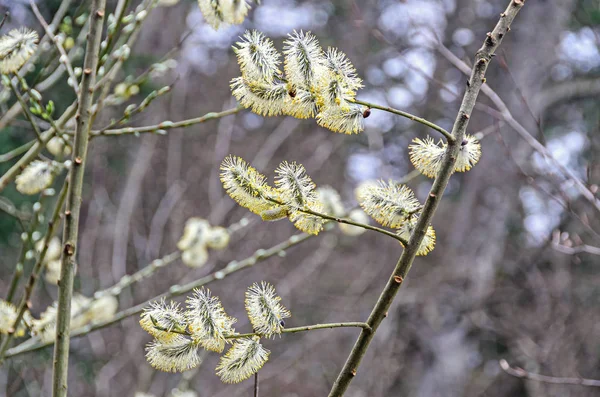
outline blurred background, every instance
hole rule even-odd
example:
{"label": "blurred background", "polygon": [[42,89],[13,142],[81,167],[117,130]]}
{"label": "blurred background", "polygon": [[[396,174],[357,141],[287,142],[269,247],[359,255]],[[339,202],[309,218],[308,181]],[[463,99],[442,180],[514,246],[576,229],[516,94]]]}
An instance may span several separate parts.
{"label": "blurred background", "polygon": [[[595,193],[600,179],[600,3],[596,0],[528,0],[487,71],[487,83],[498,95],[495,102],[481,93],[467,133],[482,135],[482,159],[470,172],[453,176],[433,223],[438,238],[434,252],[417,260],[364,359],[346,396],[411,396],[600,396],[597,388],[539,383],[515,378],[501,370],[499,360],[545,375],[600,379],[600,248],[600,213],[552,161],[534,150],[518,133],[515,122],[538,140],[560,164],[569,168]],[[425,126],[374,109],[361,135],[345,136],[320,128],[314,121],[280,117],[265,118],[247,112],[162,134],[95,138],[90,147],[81,222],[77,291],[89,297],[175,249],[188,217],[202,217],[225,227],[247,217],[251,224],[233,234],[228,250],[212,253],[206,266],[192,270],[178,261],[128,289],[118,298],[121,310],[166,292],[171,285],[191,281],[286,239],[297,232],[289,222],[263,223],[225,195],[218,177],[220,163],[227,154],[242,156],[270,178],[281,160],[302,162],[318,186],[330,185],[338,191],[349,209],[356,204],[353,191],[360,182],[372,179],[404,180],[413,170],[406,151],[412,139],[432,134]],[[94,125],[101,127],[156,88],[173,83],[173,91],[154,102],[132,125],[149,125],[165,120],[177,121],[236,106],[228,82],[240,74],[231,46],[246,29],[256,28],[272,38],[280,50],[286,35],[294,30],[312,30],[324,48],[334,46],[346,53],[365,83],[357,98],[402,109],[451,129],[467,79],[456,62],[469,64],[508,3],[504,0],[309,1],[265,0],[254,6],[244,25],[214,30],[204,22],[196,1],[182,1],[152,11],[121,76],[137,75],[174,48],[170,71],[140,86],[140,92],[102,114]],[[243,306],[245,288],[262,279],[273,284],[292,314],[286,326],[343,321],[365,321],[402,251],[398,243],[374,232],[351,238],[334,229],[288,250],[285,257],[276,256],[209,285],[230,314],[238,318],[237,330],[249,332]],[[219,356],[211,352],[197,369],[183,375],[157,372],[144,360],[144,347],[152,339],[137,325],[138,316],[72,341],[69,387],[72,396],[134,396],[138,391],[168,397],[174,388],[194,390],[198,396],[251,396],[253,381],[225,386],[213,372]],[[358,335],[357,329],[337,329],[287,335],[264,342],[272,356],[261,372],[261,396],[326,396]],[[49,396],[51,392],[52,348],[11,358],[0,370],[0,396]],[[0,211],[0,291],[4,297],[19,253],[21,229],[14,218]],[[0,11],[12,13],[2,32],[24,25],[42,31],[25,0],[0,0]],[[19,118],[0,132],[0,147],[3,154],[35,137]],[[36,316],[57,298],[56,287],[40,279],[31,311]],[[73,99],[69,87],[60,82],[47,95],[63,110]],[[1,193],[27,213],[35,199],[17,194],[13,184]],[[432,180],[412,175],[408,184],[424,202]],[[37,2],[47,21],[51,19],[61,2],[57,0]],[[74,2],[67,15],[75,17],[90,6],[86,0]],[[13,163],[0,163],[2,174]],[[113,11],[116,1],[109,0],[108,9]]]}

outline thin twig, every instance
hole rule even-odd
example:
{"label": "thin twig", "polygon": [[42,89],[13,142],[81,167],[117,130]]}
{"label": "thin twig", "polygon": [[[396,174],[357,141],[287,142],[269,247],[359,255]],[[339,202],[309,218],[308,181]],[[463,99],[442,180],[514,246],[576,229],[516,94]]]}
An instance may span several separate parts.
{"label": "thin twig", "polygon": [[5,22],[10,15],[10,12],[6,11],[1,21],[0,22],[0,30],[3,27]]}
{"label": "thin twig", "polygon": [[460,147],[455,143],[462,142],[479,92],[484,81],[485,73],[495,51],[508,31],[513,20],[524,4],[524,0],[511,0],[505,12],[502,13],[499,21],[493,31],[488,33],[483,45],[478,52],[464,96],[452,130],[453,141],[449,141],[440,168],[407,246],[402,253],[393,272],[373,309],[367,321],[372,331],[362,330],[343,368],[339,374],[330,392],[328,397],[340,397],[346,392],[352,380],[356,376],[360,363],[368,348],[378,327],[386,316],[389,308],[408,273],[411,267],[417,252],[438,206],[453,170]]}
{"label": "thin twig", "polygon": [[27,119],[31,125],[36,135],[38,141],[41,145],[45,145],[44,141],[42,137],[42,134],[38,126],[30,112],[28,105],[25,102],[14,82],[11,81],[10,87],[12,91],[17,99],[23,110]]}
{"label": "thin twig", "polygon": [[[370,326],[366,323],[362,322],[342,322],[338,323],[331,323],[317,324],[283,329],[281,333],[295,333],[315,330],[320,329],[326,329],[346,327],[356,327],[361,328],[367,332],[370,332],[371,330]],[[241,334],[229,335],[224,338],[228,339],[236,339],[255,336],[262,336],[258,333],[247,333],[245,334]]]}
{"label": "thin twig", "polygon": [[55,44],[61,56],[60,55],[59,61],[64,64],[71,81],[73,82],[71,84],[76,96],[80,95],[79,94],[79,89],[74,71],[68,56],[64,49],[57,39],[54,35],[49,26],[41,14],[37,6],[33,0],[30,0],[30,5],[34,14],[44,29],[47,35]]}
{"label": "thin twig", "polygon": [[78,243],[79,217],[82,200],[83,179],[85,168],[91,124],[91,112],[96,76],[105,11],[106,0],[93,0],[90,12],[90,29],[87,40],[76,121],[77,119],[72,159],[73,164],[69,174],[69,185],[67,197],[65,223],[63,237],[63,254],[61,260],[61,265],[56,328],[56,342],[54,352],[53,381],[53,397],[67,397],[67,387],[70,335],[71,303],[76,262],[76,254]]}
{"label": "thin twig", "polygon": [[[307,208],[301,208],[303,209],[298,209],[298,211],[313,215],[321,218],[340,223],[348,224],[368,230],[375,231],[393,238],[401,243],[405,246],[408,242],[404,239],[396,234],[381,228],[357,222],[348,219],[342,218],[337,217],[326,214],[321,213],[311,210]],[[270,198],[266,198],[267,200],[282,206],[285,206],[285,204],[275,199]]]}
{"label": "thin twig", "polygon": [[219,112],[211,112],[199,117],[175,122],[165,121],[161,123],[153,125],[141,127],[129,127],[118,129],[97,130],[90,133],[94,136],[104,136],[123,135],[145,133],[155,133],[160,130],[167,130],[177,128],[187,127],[192,125],[238,113],[245,109],[239,105],[238,107]]}
{"label": "thin twig", "polygon": [[557,377],[548,376],[535,373],[529,372],[519,367],[511,367],[505,359],[501,359],[499,362],[501,368],[510,375],[520,378],[540,382],[554,384],[575,385],[596,387],[600,387],[600,380],[581,378]]}
{"label": "thin twig", "polygon": [[[286,328],[281,331],[282,334],[291,333],[296,333],[323,329],[344,328],[342,327],[361,328],[369,333],[372,330],[368,323],[360,322],[339,322],[337,323],[333,323],[315,324],[290,328]],[[151,321],[153,322],[155,328],[162,331],[175,333],[188,336],[192,335],[189,331],[180,329],[170,329],[160,326],[155,319],[151,317]],[[256,336],[264,336],[259,333],[254,332],[250,333],[225,335],[225,339],[235,339],[246,338]]]}
{"label": "thin twig", "polygon": [[451,133],[447,131],[441,127],[427,120],[422,118],[400,110],[389,107],[379,105],[359,100],[354,100],[350,102],[352,102],[366,106],[370,108],[384,111],[398,115],[420,123],[429,127],[442,134],[449,142],[453,142],[454,138]]}

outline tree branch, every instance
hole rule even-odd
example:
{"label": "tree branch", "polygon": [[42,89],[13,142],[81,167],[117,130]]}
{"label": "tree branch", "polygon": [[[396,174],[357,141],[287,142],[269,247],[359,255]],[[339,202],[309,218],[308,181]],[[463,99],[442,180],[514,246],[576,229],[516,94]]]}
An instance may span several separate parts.
{"label": "tree branch", "polygon": [[109,129],[96,131],[92,131],[92,136],[105,136],[124,135],[144,133],[155,133],[161,130],[167,130],[175,128],[185,127],[204,122],[209,120],[216,119],[237,113],[245,109],[239,105],[238,107],[219,112],[210,112],[200,117],[174,122],[167,121],[154,125],[139,127],[127,127],[119,129]]}
{"label": "tree branch", "polygon": [[337,378],[329,394],[330,397],[340,397],[344,394],[352,380],[356,376],[359,365],[369,346],[378,327],[386,316],[387,312],[412,265],[418,249],[445,190],[452,172],[460,148],[457,142],[462,142],[478,95],[484,80],[485,73],[495,51],[508,31],[513,20],[524,4],[524,0],[512,0],[503,14],[492,32],[488,33],[483,45],[477,53],[475,63],[456,119],[452,131],[453,141],[449,141],[442,162],[442,166],[434,182],[414,231],[393,272],[372,311],[367,321],[372,331],[362,330],[343,368]]}
{"label": "tree branch", "polygon": [[511,367],[505,359],[501,359],[499,362],[501,368],[510,375],[520,378],[539,382],[555,384],[574,385],[597,387],[600,387],[600,380],[581,378],[555,377],[538,374],[526,371],[519,367]]}
{"label": "tree branch", "polygon": [[370,108],[384,111],[398,115],[420,123],[429,127],[442,134],[449,142],[453,142],[454,138],[451,133],[447,131],[441,127],[427,120],[422,118],[400,110],[371,103],[359,100],[355,100],[350,102],[352,102],[366,106]]}
{"label": "tree branch", "polygon": [[106,0],[93,0],[90,12],[90,29],[87,41],[76,121],[76,129],[72,159],[73,164],[69,174],[69,185],[67,197],[63,238],[63,252],[61,260],[61,265],[56,330],[56,342],[54,352],[53,379],[53,397],[67,397],[67,384],[70,338],[71,301],[76,264],[75,260],[78,242],[79,217],[82,199],[83,180],[91,125],[91,110],[96,77],[105,11]]}

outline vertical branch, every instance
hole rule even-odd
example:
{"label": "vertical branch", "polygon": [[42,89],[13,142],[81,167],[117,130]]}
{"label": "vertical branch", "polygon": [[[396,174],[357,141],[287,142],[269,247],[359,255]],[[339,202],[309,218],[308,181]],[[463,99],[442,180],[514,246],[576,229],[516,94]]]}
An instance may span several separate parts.
{"label": "vertical branch", "polygon": [[408,245],[401,255],[393,272],[368,318],[367,323],[371,328],[362,330],[342,370],[338,376],[330,392],[328,397],[339,397],[343,395],[356,375],[359,365],[369,346],[378,327],[386,316],[388,310],[411,267],[417,252],[444,192],[454,168],[460,145],[464,138],[470,117],[480,90],[485,80],[484,76],[488,65],[504,36],[510,29],[510,25],[517,14],[524,4],[524,0],[511,0],[506,10],[501,14],[500,19],[493,31],[488,33],[483,45],[477,52],[476,57],[462,102],[452,130],[453,141],[448,141],[441,168],[433,184],[414,231],[411,235]]}
{"label": "vertical branch", "polygon": [[257,371],[254,376],[254,397],[259,397],[259,372]]}
{"label": "vertical branch", "polygon": [[84,170],[89,138],[92,102],[101,42],[106,0],[93,0],[90,15],[90,29],[87,39],[85,58],[76,118],[76,127],[71,170],[69,174],[69,184],[66,207],[63,240],[63,249],[59,289],[57,321],[56,328],[56,342],[54,352],[53,381],[53,397],[66,397],[70,338],[70,321],[71,303],[77,245],[79,216],[81,207]]}

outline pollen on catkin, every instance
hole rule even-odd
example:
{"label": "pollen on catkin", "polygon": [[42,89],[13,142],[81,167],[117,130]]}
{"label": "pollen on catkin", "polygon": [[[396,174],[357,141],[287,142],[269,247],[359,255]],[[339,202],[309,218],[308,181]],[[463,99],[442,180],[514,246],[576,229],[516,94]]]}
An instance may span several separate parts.
{"label": "pollen on catkin", "polygon": [[324,54],[316,37],[309,32],[305,33],[296,31],[288,35],[288,39],[284,41],[284,53],[285,57],[284,68],[286,76],[290,89],[294,89],[301,88],[308,91],[312,88],[317,88],[319,79],[322,73],[326,72]]}
{"label": "pollen on catkin", "polygon": [[[417,251],[416,256],[422,256],[426,255],[434,249],[435,245],[436,238],[435,231],[430,224],[427,229],[424,237]],[[418,217],[417,215],[413,215],[405,222],[401,225],[397,232],[397,235],[407,241],[408,241],[415,228],[417,223]]]}
{"label": "pollen on catkin", "polygon": [[266,337],[281,333],[284,328],[284,319],[290,317],[291,313],[280,303],[281,299],[276,293],[273,286],[265,282],[255,283],[247,289],[245,296],[245,307],[249,318],[254,330],[259,334]]}
{"label": "pollen on catkin", "polygon": [[275,184],[279,193],[280,200],[285,204],[295,209],[300,209],[313,202],[318,201],[318,195],[315,190],[316,186],[306,172],[304,166],[295,162],[291,162],[283,161],[275,171]]}
{"label": "pollen on catkin", "polygon": [[58,169],[57,165],[51,162],[36,160],[28,165],[15,179],[16,188],[20,193],[28,195],[37,194],[51,185],[54,180],[56,172]]}
{"label": "pollen on catkin", "polygon": [[[300,210],[292,210],[289,214],[289,218],[296,228],[301,231],[308,234],[316,235],[323,230],[324,219],[318,216],[307,213]],[[304,208],[315,212],[322,213],[323,208],[320,202],[313,202],[306,205]]]}
{"label": "pollen on catkin", "polygon": [[200,289],[195,289],[193,295],[186,300],[187,308],[185,315],[189,324],[192,339],[208,350],[219,352],[223,351],[226,341],[225,335],[234,334],[233,324],[237,321],[235,318],[231,317],[226,314],[218,297],[212,296],[210,290],[202,288]]}
{"label": "pollen on catkin", "polygon": [[279,59],[280,55],[275,48],[271,39],[265,36],[260,32],[256,30],[246,31],[241,41],[237,42],[237,47],[233,47],[235,53],[237,57],[243,77],[249,80],[253,80],[264,81],[268,83],[273,82],[275,78],[281,78],[282,74],[279,68],[280,61]]}
{"label": "pollen on catkin", "polygon": [[347,134],[358,134],[364,130],[364,122],[366,107],[362,105],[342,101],[339,105],[326,106],[316,115],[316,120],[319,125],[335,132]]}
{"label": "pollen on catkin", "polygon": [[[147,332],[158,340],[167,342],[174,339],[179,335],[170,331],[177,330],[181,331],[186,329],[187,325],[187,320],[185,315],[180,309],[178,304],[174,302],[167,304],[163,298],[161,301],[152,302],[148,308],[143,311],[139,322],[141,327]],[[157,326],[164,329],[165,330],[158,329]]]}
{"label": "pollen on catkin", "polygon": [[[430,136],[422,140],[418,138],[413,139],[414,144],[409,146],[409,153],[410,159],[415,168],[426,177],[435,178],[442,165],[443,159],[447,144],[442,142],[436,143]],[[467,135],[461,144],[453,172],[464,172],[469,170],[479,161],[481,154],[481,145],[474,136]]]}
{"label": "pollen on catkin", "polygon": [[38,36],[37,32],[26,28],[12,29],[7,34],[0,37],[0,73],[4,74],[17,72],[35,52],[37,48]]}
{"label": "pollen on catkin", "polygon": [[263,221],[275,221],[283,219],[288,217],[289,214],[288,209],[286,206],[277,206],[271,209],[268,209],[260,213],[260,215]]}
{"label": "pollen on catkin", "polygon": [[302,211],[307,209],[316,212],[321,212],[323,208],[315,189],[315,185],[307,174],[303,166],[294,162],[290,163],[284,160],[277,168],[275,182],[280,201],[289,207],[289,218],[299,230],[311,234],[317,234],[322,230],[322,226],[324,222],[322,218]]}
{"label": "pollen on catkin", "polygon": [[420,204],[411,189],[404,185],[398,185],[392,181],[386,182],[380,180],[378,185],[369,184],[364,186],[361,191],[356,194],[359,198],[359,203],[363,210],[375,220],[384,226],[388,226],[393,228],[397,228],[404,224],[409,216],[420,208]]}
{"label": "pollen on catkin", "polygon": [[148,362],[156,369],[167,372],[182,372],[196,367],[201,361],[198,352],[198,345],[193,341],[181,335],[176,335],[168,340],[159,340],[155,339],[146,346],[146,357]]}
{"label": "pollen on catkin", "polygon": [[266,210],[276,206],[265,198],[273,196],[272,188],[266,184],[266,178],[247,163],[242,158],[229,155],[225,158],[222,163],[220,168],[221,172],[220,177],[222,184],[229,196],[237,202],[241,206],[248,209],[252,212],[259,215]]}
{"label": "pollen on catkin", "polygon": [[233,79],[230,84],[233,96],[239,101],[241,105],[247,108],[251,108],[254,113],[265,116],[273,116],[280,115],[286,107],[288,102],[288,87],[283,83],[273,82],[269,82],[261,80],[249,80],[242,76]]}
{"label": "pollen on catkin", "polygon": [[[282,110],[283,114],[302,119],[313,118],[318,111],[318,107],[316,101],[317,97],[311,91],[300,88],[291,88],[288,83],[288,96],[285,101]],[[289,95],[290,91],[294,96]]]}
{"label": "pollen on catkin", "polygon": [[218,375],[224,383],[238,383],[250,377],[261,369],[268,359],[271,352],[264,348],[260,343],[260,338],[254,337],[252,338],[242,338],[235,341],[233,345],[221,359],[216,369]]}
{"label": "pollen on catkin", "polygon": [[330,75],[340,78],[342,86],[351,91],[354,96],[358,89],[363,88],[362,80],[357,75],[356,70],[345,54],[336,48],[329,47],[325,55],[326,61],[325,65],[330,72]]}
{"label": "pollen on catkin", "polygon": [[458,172],[462,172],[469,171],[479,160],[481,156],[481,145],[475,137],[471,135],[466,135],[460,147],[456,162],[454,167],[454,171]]}

